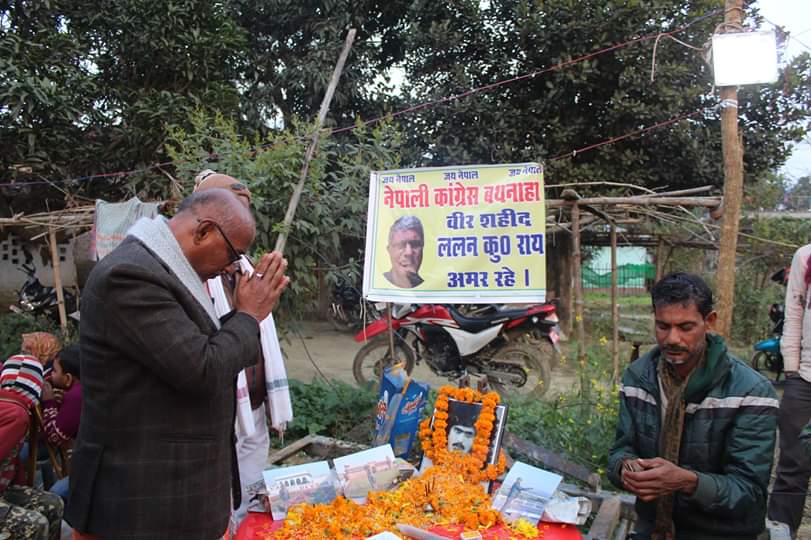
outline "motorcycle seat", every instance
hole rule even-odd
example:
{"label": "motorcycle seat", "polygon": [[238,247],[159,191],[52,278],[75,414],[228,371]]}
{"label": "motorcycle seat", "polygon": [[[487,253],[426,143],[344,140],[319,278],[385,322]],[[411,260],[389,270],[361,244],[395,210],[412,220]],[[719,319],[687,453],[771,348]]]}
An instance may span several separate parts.
{"label": "motorcycle seat", "polygon": [[474,317],[467,317],[462,315],[453,305],[446,306],[450,314],[463,330],[473,333],[478,333],[496,324],[519,318],[528,316],[527,309],[517,309],[501,310],[496,312]]}

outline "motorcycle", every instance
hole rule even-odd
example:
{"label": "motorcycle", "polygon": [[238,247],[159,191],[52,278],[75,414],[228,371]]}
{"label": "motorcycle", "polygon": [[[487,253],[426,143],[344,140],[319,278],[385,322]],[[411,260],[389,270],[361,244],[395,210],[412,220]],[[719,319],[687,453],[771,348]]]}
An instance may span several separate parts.
{"label": "motorcycle", "polygon": [[367,324],[382,317],[382,314],[375,304],[364,300],[360,291],[347,277],[339,276],[331,292],[331,304],[327,314],[327,318],[335,329],[342,332],[356,332],[364,326],[364,320]]}
{"label": "motorcycle", "polygon": [[[784,306],[780,304],[771,304],[769,311],[769,318],[774,324],[771,337],[757,343],[753,346],[754,352],[750,362],[751,367],[770,379],[768,372],[774,373],[773,383],[778,384],[784,368],[784,362],[780,348],[780,344],[785,318]],[[782,269],[769,278],[778,283],[785,285],[788,279],[788,269]]]}
{"label": "motorcycle", "polygon": [[[18,305],[9,306],[10,310],[19,314],[30,314],[36,316],[45,315],[59,324],[58,301],[56,290],[52,287],[42,285],[37,277],[35,268],[29,264],[23,264],[19,269],[28,276],[18,293]],[[68,320],[76,322],[79,318],[76,297],[68,291],[63,291],[65,311],[68,315]]]}
{"label": "motorcycle", "polygon": [[415,366],[424,361],[435,375],[453,380],[469,374],[486,377],[490,385],[503,396],[521,395],[539,398],[548,390],[551,379],[551,371],[559,353],[559,321],[554,303],[545,303],[519,309],[511,309],[502,305],[491,305],[474,317],[463,315],[456,306],[448,305],[395,305],[392,310],[392,326],[395,358],[391,357],[387,318],[374,321],[356,334],[354,339],[358,342],[368,341],[356,354],[353,364],[353,373],[358,384],[363,385],[372,380],[378,380],[384,367],[403,361],[406,372],[411,373]]}

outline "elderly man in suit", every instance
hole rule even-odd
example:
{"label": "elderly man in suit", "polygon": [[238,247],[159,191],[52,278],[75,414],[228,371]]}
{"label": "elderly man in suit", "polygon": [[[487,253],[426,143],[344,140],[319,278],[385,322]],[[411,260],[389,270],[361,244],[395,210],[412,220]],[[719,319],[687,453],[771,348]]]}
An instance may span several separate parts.
{"label": "elderly man in suit", "polygon": [[235,380],[240,370],[256,362],[260,349],[259,322],[269,315],[289,280],[284,274],[286,263],[278,253],[265,255],[257,265],[255,275],[237,280],[233,312],[219,320],[202,283],[219,273],[236,270],[235,263],[254,241],[255,227],[250,211],[229,190],[215,189],[197,193],[184,200],[172,220],[143,218],[130,231],[125,241],[94,268],[84,289],[81,319],[83,398],[82,421],[72,462],[71,493],[66,519],[82,537],[142,539],[214,539],[222,536],[228,523],[231,503],[239,504],[240,493],[234,448]]}

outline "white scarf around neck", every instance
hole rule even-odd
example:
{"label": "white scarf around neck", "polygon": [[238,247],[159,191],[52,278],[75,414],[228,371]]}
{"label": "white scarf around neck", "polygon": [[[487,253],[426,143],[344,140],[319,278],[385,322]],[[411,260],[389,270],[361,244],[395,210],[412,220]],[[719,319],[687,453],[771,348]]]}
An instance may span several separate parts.
{"label": "white scarf around neck", "polygon": [[216,313],[210,297],[207,293],[203,282],[187,259],[164,217],[158,216],[154,218],[142,218],[129,229],[128,234],[138,239],[158,257],[170,269],[207,313],[217,329],[221,327],[220,320]]}

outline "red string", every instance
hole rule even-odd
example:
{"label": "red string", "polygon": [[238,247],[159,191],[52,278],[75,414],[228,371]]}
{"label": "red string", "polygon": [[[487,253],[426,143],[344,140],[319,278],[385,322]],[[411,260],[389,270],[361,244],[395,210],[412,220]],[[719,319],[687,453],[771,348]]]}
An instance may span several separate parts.
{"label": "red string", "polygon": [[578,154],[610,144],[641,134],[651,131],[655,129],[676,123],[696,115],[709,109],[709,107],[697,110],[690,113],[678,116],[652,125],[645,128],[633,131],[620,136],[616,136],[594,144],[566,153],[560,154],[549,159],[550,162],[568,157],[573,158]]}
{"label": "red string", "polygon": [[[378,123],[389,117],[397,117],[442,104],[462,99],[478,93],[485,92],[508,84],[546,74],[585,61],[603,54],[635,44],[655,39],[661,36],[671,36],[684,30],[690,26],[724,10],[716,9],[672,31],[646,35],[615,44],[557,64],[553,66],[467,90],[459,94],[447,96],[434,100],[424,102],[387,115],[377,117],[361,122],[359,126],[366,126]],[[0,188],[36,185],[46,185],[104,178],[119,178],[149,171],[156,168],[184,162],[178,161],[153,164],[140,169],[125,171],[95,174],[63,180],[46,181],[19,182],[7,184],[0,184]],[[697,111],[688,115],[660,123],[650,127],[617,137],[571,152],[553,157],[551,160],[561,159],[562,157],[571,156],[608,144],[660,127],[671,124],[696,114],[701,111]],[[358,125],[353,125],[334,129],[329,133],[334,134],[356,130]],[[253,148],[249,152],[253,154],[274,147],[276,143]],[[209,159],[217,155],[212,153],[208,155]]]}

